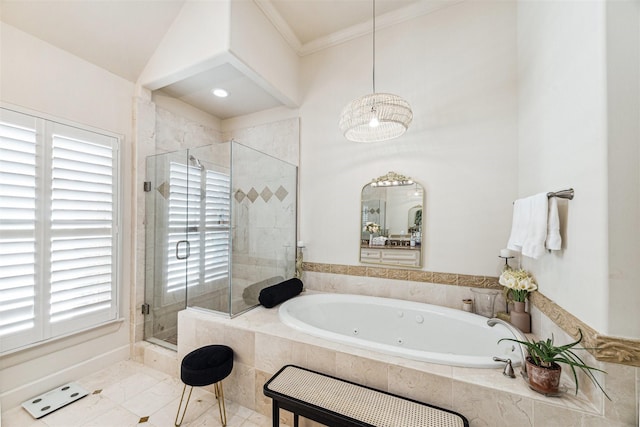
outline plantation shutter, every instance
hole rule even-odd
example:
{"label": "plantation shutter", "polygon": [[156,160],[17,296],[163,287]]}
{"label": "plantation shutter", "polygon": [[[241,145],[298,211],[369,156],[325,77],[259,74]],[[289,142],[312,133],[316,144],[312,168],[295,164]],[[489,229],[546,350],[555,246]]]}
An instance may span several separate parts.
{"label": "plantation shutter", "polygon": [[87,329],[117,318],[118,176],[118,138],[50,121],[0,107],[0,354],[53,338]]}
{"label": "plantation shutter", "polygon": [[208,171],[206,173],[206,188],[205,199],[206,203],[205,214],[205,238],[204,261],[204,283],[211,283],[216,280],[227,278],[229,274],[229,253],[230,183],[229,176],[215,171]]}
{"label": "plantation shutter", "polygon": [[0,351],[24,345],[39,337],[41,332],[36,328],[36,256],[36,211],[39,200],[36,194],[38,186],[38,171],[36,165],[38,155],[36,121],[33,117],[3,110],[0,122]]}
{"label": "plantation shutter", "polygon": [[[186,290],[185,283],[191,297],[204,293],[210,288],[214,281],[228,277],[229,245],[229,193],[230,189],[229,176],[225,174],[175,162],[169,164],[169,188],[168,219],[169,229],[167,245],[167,267],[165,289],[166,294]],[[173,300],[166,299],[166,303]]]}
{"label": "plantation shutter", "polygon": [[167,293],[185,290],[185,283],[190,287],[198,284],[200,273],[199,255],[200,249],[200,240],[198,234],[201,207],[200,172],[199,168],[171,161],[169,171],[168,236],[167,269],[165,289]]}
{"label": "plantation shutter", "polygon": [[90,324],[96,323],[113,318],[115,313],[115,289],[116,277],[114,244],[116,229],[114,222],[116,203],[113,183],[117,164],[114,147],[116,139],[53,123],[52,135],[51,168],[50,304],[49,309],[52,327],[57,333],[65,332],[79,318],[83,318]]}

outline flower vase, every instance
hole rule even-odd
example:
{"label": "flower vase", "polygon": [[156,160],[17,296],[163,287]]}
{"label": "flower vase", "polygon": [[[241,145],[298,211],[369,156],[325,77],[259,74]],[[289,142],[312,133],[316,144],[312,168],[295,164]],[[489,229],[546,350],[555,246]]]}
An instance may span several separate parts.
{"label": "flower vase", "polygon": [[531,319],[530,314],[525,311],[525,302],[519,302],[515,301],[513,309],[510,313],[510,320],[511,324],[518,328],[524,333],[531,333]]}
{"label": "flower vase", "polygon": [[370,233],[369,244],[369,246],[373,246],[373,233]]}

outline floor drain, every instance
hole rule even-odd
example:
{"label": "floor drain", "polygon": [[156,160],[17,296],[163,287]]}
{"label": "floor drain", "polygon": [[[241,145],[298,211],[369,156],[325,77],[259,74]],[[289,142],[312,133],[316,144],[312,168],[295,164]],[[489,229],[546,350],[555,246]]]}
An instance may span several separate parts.
{"label": "floor drain", "polygon": [[48,414],[69,404],[87,395],[88,391],[85,390],[76,383],[69,383],[22,403],[22,407],[36,419],[41,418]]}

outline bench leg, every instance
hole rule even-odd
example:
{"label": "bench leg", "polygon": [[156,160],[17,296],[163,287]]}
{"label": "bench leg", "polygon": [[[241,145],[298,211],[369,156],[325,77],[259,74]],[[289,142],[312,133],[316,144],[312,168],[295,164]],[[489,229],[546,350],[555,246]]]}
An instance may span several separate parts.
{"label": "bench leg", "polygon": [[294,413],[294,427],[299,427],[299,417],[297,413]]}
{"label": "bench leg", "polygon": [[276,400],[272,400],[272,423],[273,427],[279,427],[279,408],[278,404]]}

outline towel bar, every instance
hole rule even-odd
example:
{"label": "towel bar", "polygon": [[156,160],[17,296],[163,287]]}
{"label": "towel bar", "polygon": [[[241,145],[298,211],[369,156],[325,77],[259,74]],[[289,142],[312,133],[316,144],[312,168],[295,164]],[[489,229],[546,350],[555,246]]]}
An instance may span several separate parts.
{"label": "towel bar", "polygon": [[571,200],[574,198],[574,189],[570,188],[568,189],[555,192],[548,192],[547,195],[548,198],[552,197],[556,197]]}
{"label": "towel bar", "polygon": [[571,200],[574,198],[574,189],[572,188],[568,188],[570,189],[563,190],[556,192],[549,192],[547,193],[547,197],[557,197],[566,199]]}

